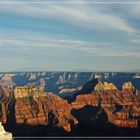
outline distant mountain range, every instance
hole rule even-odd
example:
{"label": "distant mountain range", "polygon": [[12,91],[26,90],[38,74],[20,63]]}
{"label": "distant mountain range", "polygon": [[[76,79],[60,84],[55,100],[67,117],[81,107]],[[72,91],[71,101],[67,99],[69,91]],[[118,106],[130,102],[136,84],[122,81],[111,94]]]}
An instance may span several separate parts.
{"label": "distant mountain range", "polygon": [[0,76],[0,85],[2,85],[8,87],[22,86],[29,85],[33,85],[38,87],[42,90],[46,92],[51,92],[56,94],[60,96],[61,97],[70,96],[74,93],[80,91],[83,86],[85,83],[91,80],[96,78],[100,80],[101,81],[111,82],[111,83],[115,84],[118,89],[121,89],[122,83],[130,81],[134,85],[136,89],[140,89],[140,73],[126,73],[108,72],[13,72],[9,73],[1,73]]}

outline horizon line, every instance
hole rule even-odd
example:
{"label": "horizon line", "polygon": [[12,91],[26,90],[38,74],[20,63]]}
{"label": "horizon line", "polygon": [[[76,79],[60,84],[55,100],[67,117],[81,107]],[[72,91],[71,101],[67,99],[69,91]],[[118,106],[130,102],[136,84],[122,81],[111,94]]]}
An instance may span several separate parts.
{"label": "horizon line", "polygon": [[7,71],[3,72],[5,71],[0,71],[0,73],[17,73],[26,72],[24,73],[28,72],[26,73],[32,72],[36,73],[37,72],[80,72],[78,73],[82,72],[81,73],[87,72],[85,73],[97,73],[95,72],[100,73],[140,73],[140,71],[94,71],[96,70],[90,71],[74,71],[70,70],[72,71],[64,70],[65,71],[55,70],[56,71],[52,70],[54,71],[48,70],[49,71],[45,70],[35,70],[31,71],[33,70],[22,71],[18,70],[20,71]]}

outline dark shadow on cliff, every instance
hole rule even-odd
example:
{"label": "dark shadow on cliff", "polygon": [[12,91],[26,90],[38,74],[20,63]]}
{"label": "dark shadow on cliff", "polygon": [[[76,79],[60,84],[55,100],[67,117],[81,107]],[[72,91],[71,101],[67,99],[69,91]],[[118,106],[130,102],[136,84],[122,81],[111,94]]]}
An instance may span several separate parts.
{"label": "dark shadow on cliff", "polygon": [[7,116],[7,122],[5,126],[4,126],[6,131],[8,131],[12,133],[14,137],[37,137],[54,136],[67,136],[71,135],[62,128],[56,126],[56,125],[58,122],[57,118],[55,116],[52,112],[52,111],[49,112],[48,117],[48,124],[46,125],[28,125],[24,124],[22,125],[16,124],[15,115],[15,101],[11,106],[9,112],[9,114]]}
{"label": "dark shadow on cliff", "polygon": [[54,126],[36,125],[37,126],[25,125],[15,125],[13,130],[12,128],[12,131],[11,131],[14,137],[38,137],[53,136],[68,136],[69,134],[62,128],[61,128]]}
{"label": "dark shadow on cliff", "polygon": [[75,110],[75,109],[71,111],[71,114],[75,117],[76,117],[79,123],[78,124],[74,129],[74,130],[76,133],[76,135],[81,136],[95,136],[99,135],[102,136],[107,133],[108,129],[107,130],[108,125],[108,121],[107,114],[99,107],[95,107],[88,105],[87,105],[81,109],[79,109]]}
{"label": "dark shadow on cliff", "polygon": [[82,108],[83,109],[72,110],[71,113],[77,119],[79,123],[75,126],[73,126],[72,131],[69,133],[67,132],[62,128],[56,126],[58,120],[57,120],[54,115],[50,110],[49,115],[49,120],[48,125],[38,125],[34,126],[28,125],[17,125],[15,122],[14,111],[14,104],[12,104],[13,107],[10,108],[10,114],[6,117],[8,117],[7,123],[5,127],[6,131],[12,132],[13,136],[16,137],[44,137],[48,136],[51,137],[70,136],[68,137],[74,136],[78,136],[82,137],[87,136],[140,136],[140,129],[126,129],[118,127],[115,126],[109,123],[108,120],[107,114],[99,107],[95,107],[91,106],[88,105]]}
{"label": "dark shadow on cliff", "polygon": [[76,97],[77,96],[81,94],[90,94],[94,89],[98,82],[98,79],[94,79],[92,80],[91,80],[84,84],[82,89],[79,91],[73,94],[73,96],[69,96],[64,99],[67,99],[69,104],[70,103],[71,103],[75,101]]}
{"label": "dark shadow on cliff", "polygon": [[[49,122],[48,120],[48,125],[38,125],[34,126],[28,125],[20,125],[16,124],[15,115],[15,101],[13,98],[10,102],[8,109],[7,122],[5,126],[4,126],[6,131],[8,131],[12,133],[14,137],[43,137],[48,136],[52,137],[59,136],[70,136],[68,137],[75,136],[140,136],[140,129],[129,129],[117,127],[109,123],[108,120],[107,114],[104,111],[104,110],[99,107],[95,107],[91,106],[88,105],[80,109],[75,110],[75,109],[71,111],[71,114],[77,119],[79,123],[75,126],[73,125],[72,131],[70,133],[66,132],[63,128],[57,127],[56,124],[58,123],[58,119],[55,116],[51,110],[48,115]],[[117,108],[120,109],[120,107]]]}
{"label": "dark shadow on cliff", "polygon": [[108,117],[106,113],[99,107],[94,107],[88,105],[81,109],[73,110],[72,109],[71,114],[75,117],[76,117],[79,123],[75,126],[73,130],[72,135],[79,136],[140,136],[140,129],[139,129],[121,128],[114,125],[108,122]]}
{"label": "dark shadow on cliff", "polygon": [[6,117],[7,119],[5,126],[5,128],[8,132],[12,132],[12,130],[13,130],[16,123],[15,112],[15,102],[16,102],[15,98],[11,93],[11,98],[8,105],[8,109],[7,112],[8,112]]}

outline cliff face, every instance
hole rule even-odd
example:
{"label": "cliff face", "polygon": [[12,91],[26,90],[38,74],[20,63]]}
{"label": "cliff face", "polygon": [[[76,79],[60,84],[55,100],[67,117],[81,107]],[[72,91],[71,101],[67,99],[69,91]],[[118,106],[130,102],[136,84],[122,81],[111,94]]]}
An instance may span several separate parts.
{"label": "cliff face", "polygon": [[[69,104],[68,104],[66,100],[64,100],[57,96],[50,93],[44,94],[46,93],[44,93],[38,89],[30,86],[31,87],[26,87],[16,87],[13,93],[15,100],[14,99],[15,104],[14,106],[15,118],[16,124],[36,125],[47,125],[51,123],[59,127],[63,127],[66,131],[70,132],[71,130],[71,125],[74,124],[76,125],[77,121],[70,113],[71,109]],[[10,102],[10,97],[8,100],[7,98],[7,102],[5,101],[2,102],[2,111],[3,113],[2,118],[2,122],[6,124],[7,120],[8,107],[11,101]],[[11,95],[12,97],[12,92]]]}
{"label": "cliff face", "polygon": [[131,82],[127,82],[123,84],[122,89],[123,90],[134,90],[134,87],[132,83]]}
{"label": "cliff face", "polygon": [[100,90],[98,91],[104,90],[102,91],[111,90],[117,90],[116,86],[114,84],[105,82],[100,82],[95,86],[95,90]]}
{"label": "cliff face", "polygon": [[[14,75],[16,74],[5,74],[0,76],[1,80],[0,78],[0,85],[2,85],[8,87],[13,87],[14,85],[14,81],[13,83],[12,77],[16,76]],[[1,77],[1,76],[2,76],[3,77]]]}
{"label": "cliff face", "polygon": [[[77,88],[82,86],[87,82],[93,79],[97,78],[102,81],[106,81],[110,83],[112,83],[120,90],[123,83],[127,81],[130,81],[135,87],[135,88],[139,90],[140,88],[140,73],[126,73],[106,72],[13,72],[11,73],[0,73],[0,85],[13,88],[13,87],[18,86],[22,86],[31,85],[38,86],[38,87],[46,92],[52,92],[55,94],[59,95],[64,98],[70,95],[71,95],[71,91],[66,93],[67,92],[60,93],[63,88],[64,89],[68,89],[66,88],[73,89],[77,89]],[[89,82],[86,86],[86,87],[91,84]],[[86,93],[88,92],[83,91]]]}
{"label": "cliff face", "polygon": [[[74,110],[81,109],[87,105],[92,106],[98,108],[99,112],[97,112],[96,117],[104,111],[107,116],[108,122],[116,126],[127,128],[139,128],[138,122],[140,121],[140,101],[139,103],[140,97],[140,91],[124,90],[120,91],[116,89],[115,85],[108,83],[98,83],[95,87],[91,94],[82,93],[81,95],[77,95],[75,101],[71,103],[69,103],[65,100],[51,93],[45,93],[38,89],[34,87],[19,87],[15,88],[13,92],[11,92],[10,96],[6,98],[2,101],[2,122],[6,124],[8,119],[8,114],[12,105],[14,107],[15,123],[17,124],[40,125],[48,125],[50,124],[55,126],[64,128],[65,131],[70,132],[74,126],[78,124],[78,119],[73,116],[71,112]],[[126,88],[125,83],[121,89],[126,89]]]}
{"label": "cliff face", "polygon": [[0,100],[4,99],[5,97],[9,97],[10,95],[11,89],[4,86],[1,86],[0,84]]}
{"label": "cliff face", "polygon": [[89,105],[97,107],[101,107],[106,113],[108,117],[108,121],[113,124],[117,126],[129,128],[139,128],[138,123],[140,115],[140,110],[139,106],[140,106],[139,100],[140,96],[140,91],[135,97],[134,93],[130,92],[125,92],[113,91],[109,90],[111,91],[95,91],[91,94],[86,95],[81,95],[77,96],[76,101],[71,104],[74,109],[78,109],[83,107],[87,105]]}
{"label": "cliff face", "polygon": [[22,86],[24,87],[20,86],[22,87],[16,87],[14,90],[14,96],[16,99],[21,98],[28,97],[36,95],[41,95],[42,93],[43,92],[39,89],[32,86]]}

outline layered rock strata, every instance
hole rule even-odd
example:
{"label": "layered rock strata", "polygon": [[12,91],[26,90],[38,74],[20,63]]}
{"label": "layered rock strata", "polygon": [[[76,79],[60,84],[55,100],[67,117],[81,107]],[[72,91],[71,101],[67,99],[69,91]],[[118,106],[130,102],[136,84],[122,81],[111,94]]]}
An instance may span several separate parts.
{"label": "layered rock strata", "polygon": [[98,82],[91,94],[83,94],[76,96],[76,100],[70,104],[65,100],[51,93],[46,93],[34,87],[28,86],[30,87],[16,87],[9,97],[5,98],[2,102],[1,106],[2,110],[2,122],[5,123],[7,122],[7,117],[11,106],[14,105],[15,117],[16,124],[40,125],[45,125],[52,124],[59,127],[63,127],[66,131],[70,132],[73,126],[78,125],[78,120],[70,113],[74,109],[80,109],[87,105],[98,107],[105,111],[108,117],[108,122],[116,126],[130,128],[137,128],[139,127],[138,123],[140,119],[140,91],[135,91],[131,89],[133,89],[133,85],[129,83],[124,83],[123,88],[122,86],[122,91],[117,90],[117,88],[111,83],[104,83]]}

